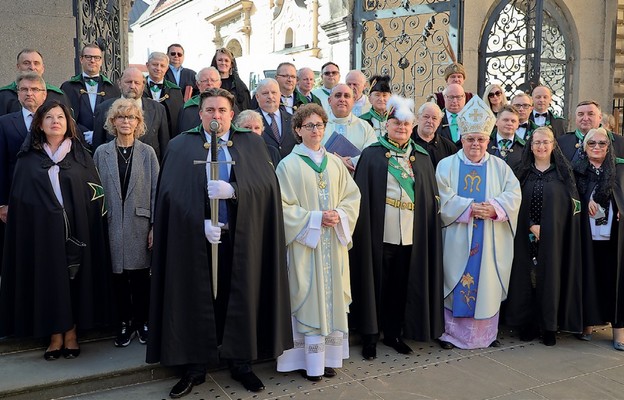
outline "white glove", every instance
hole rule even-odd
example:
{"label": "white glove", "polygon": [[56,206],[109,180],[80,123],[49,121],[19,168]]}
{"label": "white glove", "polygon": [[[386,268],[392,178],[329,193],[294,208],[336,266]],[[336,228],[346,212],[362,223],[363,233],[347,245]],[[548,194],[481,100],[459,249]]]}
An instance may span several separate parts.
{"label": "white glove", "polygon": [[218,226],[213,226],[211,220],[204,220],[204,231],[206,239],[212,244],[216,244],[220,243],[221,227],[225,224],[221,223],[218,223]]}
{"label": "white glove", "polygon": [[93,131],[85,131],[83,134],[86,142],[91,145],[92,143]]}
{"label": "white glove", "polygon": [[221,180],[209,180],[207,185],[209,198],[212,199],[231,199],[234,195],[234,190],[233,186],[229,183]]}

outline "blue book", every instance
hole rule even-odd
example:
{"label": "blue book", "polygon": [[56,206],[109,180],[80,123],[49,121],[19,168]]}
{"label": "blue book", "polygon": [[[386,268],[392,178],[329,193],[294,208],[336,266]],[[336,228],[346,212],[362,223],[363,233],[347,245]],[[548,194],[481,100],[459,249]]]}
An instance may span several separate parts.
{"label": "blue book", "polygon": [[361,151],[356,147],[346,138],[342,135],[334,131],[326,143],[325,146],[326,151],[333,154],[335,153],[343,157],[355,157],[360,155]]}

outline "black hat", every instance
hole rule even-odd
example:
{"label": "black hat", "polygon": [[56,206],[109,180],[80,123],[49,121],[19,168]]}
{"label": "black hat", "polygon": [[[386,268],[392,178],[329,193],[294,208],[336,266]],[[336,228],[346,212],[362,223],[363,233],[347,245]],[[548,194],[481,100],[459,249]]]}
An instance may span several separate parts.
{"label": "black hat", "polygon": [[380,76],[382,75],[373,75],[369,80],[370,85],[369,94],[375,91],[382,92],[391,93],[390,82],[390,77],[386,75]]}

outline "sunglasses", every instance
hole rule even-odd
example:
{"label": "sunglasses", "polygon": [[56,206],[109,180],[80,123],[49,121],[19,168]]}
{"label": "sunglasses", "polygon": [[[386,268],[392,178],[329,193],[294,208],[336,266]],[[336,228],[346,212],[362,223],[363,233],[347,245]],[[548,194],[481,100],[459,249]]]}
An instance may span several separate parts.
{"label": "sunglasses", "polygon": [[169,55],[173,57],[175,56],[179,57],[182,57],[183,55],[183,53],[179,52],[170,52]]}
{"label": "sunglasses", "polygon": [[606,141],[599,141],[589,140],[587,143],[588,146],[593,148],[594,147],[605,148],[608,144],[608,142]]}
{"label": "sunglasses", "polygon": [[496,97],[498,97],[502,95],[502,92],[501,91],[497,91],[495,92],[490,92],[488,95],[489,98]]}
{"label": "sunglasses", "polygon": [[339,74],[339,71],[326,71],[322,73],[324,74],[323,75],[327,76],[331,76]]}

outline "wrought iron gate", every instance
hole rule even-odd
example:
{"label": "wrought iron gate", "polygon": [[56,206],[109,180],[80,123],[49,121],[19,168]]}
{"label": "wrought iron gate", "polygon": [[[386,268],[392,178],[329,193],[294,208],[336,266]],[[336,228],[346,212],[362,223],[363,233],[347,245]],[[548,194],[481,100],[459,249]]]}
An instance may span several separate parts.
{"label": "wrought iron gate", "polygon": [[388,75],[392,78],[392,91],[415,100],[416,104],[424,102],[429,95],[442,90],[445,85],[443,74],[445,67],[452,62],[448,53],[445,49],[445,44],[449,42],[460,63],[461,61],[462,28],[461,28],[463,0],[355,0],[353,20],[355,46],[352,55],[352,65],[363,72],[367,77],[377,74]]}
{"label": "wrought iron gate", "polygon": [[481,94],[488,83],[500,83],[509,97],[519,91],[530,93],[535,86],[542,83],[552,89],[553,95],[552,107],[556,113],[566,116],[571,89],[572,59],[568,28],[565,18],[562,12],[552,0],[503,0],[494,9],[485,27],[479,50],[479,71],[478,90]]}
{"label": "wrought iron gate", "polygon": [[91,43],[96,43],[103,49],[104,57],[102,72],[112,80],[117,81],[120,77],[125,64],[127,43],[126,45],[127,32],[122,15],[127,15],[129,0],[74,0],[75,13],[77,25],[77,31],[75,47],[76,53],[76,71],[81,71],[79,60],[80,52],[84,45]]}

